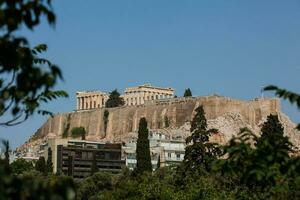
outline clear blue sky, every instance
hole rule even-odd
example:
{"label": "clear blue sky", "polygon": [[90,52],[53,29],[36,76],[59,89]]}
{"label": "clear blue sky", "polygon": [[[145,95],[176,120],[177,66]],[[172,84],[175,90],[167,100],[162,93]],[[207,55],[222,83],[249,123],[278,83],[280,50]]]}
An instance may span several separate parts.
{"label": "clear blue sky", "polygon": [[[75,91],[80,90],[101,90],[108,91],[118,88],[121,92],[126,87],[146,83],[151,83],[158,86],[170,86],[175,88],[179,97],[183,92],[185,88],[190,87],[194,95],[200,96],[215,93],[240,99],[250,99],[260,96],[260,87],[264,85],[273,84],[299,92],[300,52],[300,0],[252,0],[244,1],[236,0],[226,1],[208,0],[204,1],[194,0],[185,1],[179,0],[113,0],[109,1],[93,0],[86,1],[54,0],[53,5],[58,18],[55,30],[44,23],[32,32],[22,30],[19,34],[25,34],[29,39],[32,46],[41,43],[48,44],[49,50],[46,56],[59,65],[63,71],[65,81],[59,84],[57,89],[65,89],[70,94],[70,98],[56,101],[45,106],[55,112],[65,112],[72,111],[75,107]],[[20,126],[9,128],[0,128],[0,137],[9,139],[13,148],[21,144],[43,124],[46,118],[39,116],[35,116]],[[296,108],[283,101],[283,110],[294,121],[300,121],[300,116]]]}

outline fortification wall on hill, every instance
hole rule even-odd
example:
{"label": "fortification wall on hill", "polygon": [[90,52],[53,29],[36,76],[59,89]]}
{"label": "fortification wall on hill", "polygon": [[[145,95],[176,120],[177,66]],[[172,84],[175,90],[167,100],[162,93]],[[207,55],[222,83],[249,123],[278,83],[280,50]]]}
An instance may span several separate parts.
{"label": "fortification wall on hill", "polygon": [[[192,118],[194,109],[203,104],[207,119],[214,119],[227,113],[236,113],[242,116],[245,122],[251,126],[255,126],[264,118],[271,113],[280,113],[280,102],[278,98],[258,99],[249,101],[237,100],[226,97],[214,96],[205,96],[207,97],[187,98],[180,98],[165,100],[152,101],[148,102],[144,105],[136,106],[131,106],[115,108],[105,108],[67,113],[57,114],[53,118],[49,118],[45,124],[35,133],[35,139],[44,137],[50,134],[58,137],[62,137],[63,133],[70,130],[74,127],[83,126],[87,131],[87,138],[96,138],[101,139],[119,137],[128,133],[137,131],[140,117],[146,117],[150,129],[160,129],[165,127],[167,119],[169,122],[170,128],[176,129],[182,126]],[[104,112],[106,109],[109,113],[107,127],[105,131],[104,116]]]}

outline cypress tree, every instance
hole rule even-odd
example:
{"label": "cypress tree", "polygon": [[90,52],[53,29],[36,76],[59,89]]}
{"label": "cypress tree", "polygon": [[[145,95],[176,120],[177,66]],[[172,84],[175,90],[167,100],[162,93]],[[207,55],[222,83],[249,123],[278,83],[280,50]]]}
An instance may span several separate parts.
{"label": "cypress tree", "polygon": [[210,165],[213,160],[217,158],[217,156],[221,153],[219,148],[217,144],[211,143],[209,142],[209,138],[211,134],[218,131],[215,129],[207,129],[207,121],[205,117],[205,113],[203,107],[204,106],[200,106],[195,109],[196,114],[191,122],[191,127],[190,131],[192,136],[187,137],[186,142],[187,146],[186,147],[184,161],[186,167],[190,169],[195,169],[200,166],[204,167],[204,169],[208,170],[212,167]]}
{"label": "cypress tree", "polygon": [[271,134],[275,134],[275,133],[283,135],[284,131],[284,129],[281,123],[280,123],[277,115],[273,115],[271,114],[267,117],[267,121],[263,124],[261,131],[262,134],[261,135],[262,138],[266,137]]}
{"label": "cypress tree", "polygon": [[97,165],[96,155],[97,154],[93,153],[93,157],[91,169],[91,174],[93,174],[99,171],[99,169]]}
{"label": "cypress tree", "polygon": [[260,137],[256,140],[256,144],[257,150],[259,154],[262,158],[268,157],[268,161],[271,163],[282,163],[285,159],[285,158],[289,157],[289,154],[292,150],[292,145],[289,141],[288,137],[284,136],[284,129],[282,125],[279,120],[277,115],[272,115],[272,114],[268,116],[266,121],[263,125],[261,129],[261,137]]}
{"label": "cypress tree", "polygon": [[105,106],[108,108],[118,107],[124,105],[125,103],[123,99],[120,95],[120,94],[117,90],[116,88],[115,90],[114,90],[110,93],[109,98],[106,103]]}
{"label": "cypress tree", "polygon": [[47,171],[46,166],[46,162],[44,157],[39,157],[39,158],[36,163],[35,165],[35,169],[40,172],[44,174],[46,174]]}
{"label": "cypress tree", "polygon": [[142,173],[147,171],[151,172],[152,171],[152,167],[151,160],[149,143],[148,134],[149,131],[148,131],[146,118],[141,118],[139,124],[138,136],[137,143],[136,152],[137,166],[136,171],[138,174],[142,174]]}
{"label": "cypress tree", "polygon": [[53,173],[53,169],[52,156],[52,152],[51,148],[48,148],[48,157],[47,161],[46,166],[47,169],[46,169],[48,173]]}
{"label": "cypress tree", "polygon": [[109,111],[107,110],[105,110],[104,113],[103,117],[104,125],[104,131],[106,135],[108,121],[110,121],[108,119],[109,115]]}
{"label": "cypress tree", "polygon": [[184,97],[191,97],[192,96],[192,92],[191,92],[190,88],[187,88],[184,93]]}
{"label": "cypress tree", "polygon": [[160,167],[160,154],[158,157],[157,165],[157,169],[161,168]]}

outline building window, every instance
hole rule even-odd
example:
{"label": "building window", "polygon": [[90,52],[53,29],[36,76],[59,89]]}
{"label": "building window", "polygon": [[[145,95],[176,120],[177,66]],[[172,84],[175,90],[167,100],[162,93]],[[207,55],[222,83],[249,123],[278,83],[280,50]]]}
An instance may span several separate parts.
{"label": "building window", "polygon": [[180,154],[176,154],[177,161],[178,160],[180,159]]}
{"label": "building window", "polygon": [[171,153],[168,153],[168,158],[171,158]]}

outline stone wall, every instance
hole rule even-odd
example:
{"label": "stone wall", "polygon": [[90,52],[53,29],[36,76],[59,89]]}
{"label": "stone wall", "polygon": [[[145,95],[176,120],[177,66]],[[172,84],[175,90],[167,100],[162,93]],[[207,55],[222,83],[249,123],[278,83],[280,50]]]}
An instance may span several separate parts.
{"label": "stone wall", "polygon": [[[56,114],[53,118],[49,118],[45,124],[39,129],[37,131],[32,139],[42,138],[50,134],[61,138],[64,131],[71,131],[72,128],[82,126],[88,131],[87,139],[94,139],[113,140],[116,138],[121,138],[126,136],[126,134],[137,131],[140,117],[146,117],[150,129],[160,129],[165,127],[165,119],[169,119],[170,129],[178,129],[191,120],[194,109],[203,104],[207,119],[212,120],[224,115],[227,113],[235,113],[241,116],[246,124],[253,126],[257,126],[259,122],[271,113],[280,113],[280,100],[275,98],[269,99],[259,99],[248,101],[237,100],[226,97],[214,96],[206,96],[208,97],[186,98],[178,98],[167,100],[161,100],[149,102],[145,105],[114,108],[103,108],[85,111],[79,111],[70,113]],[[103,117],[105,109],[109,111],[108,122],[106,132],[105,129]]]}

